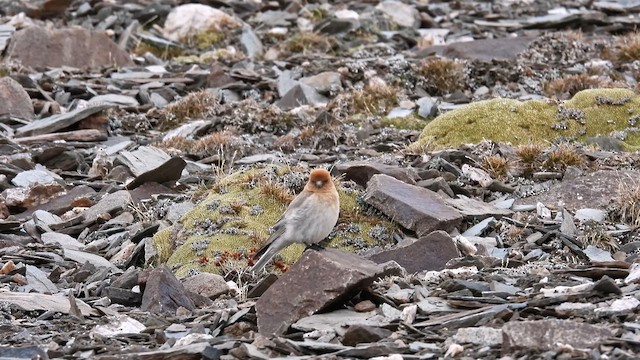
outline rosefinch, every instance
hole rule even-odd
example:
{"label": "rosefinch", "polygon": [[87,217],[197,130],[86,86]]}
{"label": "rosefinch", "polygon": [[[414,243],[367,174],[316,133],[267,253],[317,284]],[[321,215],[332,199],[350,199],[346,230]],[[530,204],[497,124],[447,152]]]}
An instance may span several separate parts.
{"label": "rosefinch", "polygon": [[337,222],[339,215],[339,196],[328,171],[324,169],[315,169],[310,174],[309,179],[302,192],[294,198],[282,216],[273,227],[274,232],[254,256],[253,259],[260,257],[259,261],[252,267],[250,271],[260,271],[271,258],[284,248],[295,243],[303,243],[309,246],[317,244],[328,236]]}

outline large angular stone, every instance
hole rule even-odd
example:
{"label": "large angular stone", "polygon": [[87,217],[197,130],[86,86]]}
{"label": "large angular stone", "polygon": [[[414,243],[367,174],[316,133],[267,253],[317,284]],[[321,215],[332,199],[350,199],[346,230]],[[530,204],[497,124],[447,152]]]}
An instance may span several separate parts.
{"label": "large angular stone", "polygon": [[155,269],[150,273],[142,298],[141,310],[161,314],[174,314],[180,306],[192,311],[195,307],[193,300],[190,298],[181,282],[177,279],[164,264],[160,267]]}
{"label": "large angular stone", "polygon": [[359,289],[363,288],[372,282],[384,271],[382,266],[351,253],[329,248],[321,251],[305,251],[300,259],[261,296],[256,303],[255,307],[258,320],[258,329],[261,334],[268,335],[285,333],[289,326],[299,320],[340,301]]}
{"label": "large angular stone", "polygon": [[463,217],[458,211],[447,205],[439,195],[427,189],[405,183],[387,175],[377,174],[372,177],[368,184],[364,199],[369,204],[377,208],[392,219],[406,228],[415,231],[419,237],[436,230],[442,230],[449,232],[460,224]]}
{"label": "large angular stone", "polygon": [[54,67],[96,68],[113,66],[122,67],[132,65],[133,63],[128,53],[122,49],[104,33],[92,31],[78,27],[52,30],[37,26],[30,26],[15,33],[12,38],[7,53],[7,59],[12,60],[17,60],[24,66],[37,68]]}
{"label": "large angular stone", "polygon": [[507,352],[517,349],[525,349],[552,350],[560,343],[576,348],[593,348],[597,346],[613,335],[612,330],[604,326],[599,326],[568,320],[553,320],[521,321],[515,321],[506,323],[502,328],[503,336],[503,350]]}
{"label": "large angular stone", "polygon": [[422,271],[443,270],[448,261],[459,256],[456,245],[451,237],[445,231],[435,231],[415,241],[409,245],[388,250],[369,256],[369,259],[378,263],[384,263],[393,260],[403,267],[407,272],[412,273]]}
{"label": "large angular stone", "polygon": [[183,279],[183,283],[186,289],[194,293],[199,294],[208,298],[214,299],[223,294],[227,293],[230,289],[223,277],[217,274],[207,273],[205,272]]}
{"label": "large angular stone", "polygon": [[517,55],[526,50],[535,37],[524,37],[492,39],[483,39],[467,42],[461,42],[444,45],[436,45],[424,50],[429,53],[437,52],[436,54],[450,58],[476,60],[482,61],[503,60],[515,59]]}
{"label": "large angular stone", "polygon": [[34,109],[30,98],[28,94],[21,85],[10,77],[7,76],[0,78],[0,116],[7,115],[23,119],[30,120],[34,119]]}
{"label": "large angular stone", "polygon": [[416,184],[416,181],[419,177],[416,171],[409,169],[375,162],[357,161],[341,163],[332,168],[332,172],[334,176],[345,175],[345,180],[351,180],[364,187],[366,187],[369,180],[376,174],[386,174],[408,184]]}
{"label": "large angular stone", "polygon": [[640,171],[636,170],[622,169],[616,170],[600,170],[573,178],[564,180],[551,186],[549,191],[539,195],[517,199],[514,205],[535,205],[539,202],[548,205],[563,207],[568,210],[575,210],[583,208],[595,208],[606,209],[612,199],[619,195],[619,188],[632,188],[637,185],[637,179],[640,178]]}
{"label": "large angular stone", "polygon": [[78,109],[65,113],[52,115],[52,116],[34,121],[17,129],[15,134],[18,137],[38,135],[50,133],[67,128],[94,114],[95,114],[112,106],[109,105],[96,105]]}
{"label": "large angular stone", "polygon": [[95,221],[104,214],[112,214],[125,209],[130,204],[132,200],[131,196],[127,190],[120,190],[105,196],[96,204],[88,209],[83,213],[84,217],[84,222],[91,223]]}

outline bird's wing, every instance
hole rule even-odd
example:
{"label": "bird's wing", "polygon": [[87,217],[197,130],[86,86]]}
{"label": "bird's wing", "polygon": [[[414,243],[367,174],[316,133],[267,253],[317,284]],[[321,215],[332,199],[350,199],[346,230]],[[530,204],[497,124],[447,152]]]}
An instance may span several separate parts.
{"label": "bird's wing", "polygon": [[257,259],[264,254],[272,243],[281,236],[283,235],[286,229],[286,224],[288,220],[295,216],[295,213],[305,208],[304,203],[309,197],[309,193],[304,192],[295,197],[293,201],[289,205],[287,209],[284,213],[279,219],[273,227],[274,231],[267,240],[262,246],[256,253],[253,257],[253,259]]}

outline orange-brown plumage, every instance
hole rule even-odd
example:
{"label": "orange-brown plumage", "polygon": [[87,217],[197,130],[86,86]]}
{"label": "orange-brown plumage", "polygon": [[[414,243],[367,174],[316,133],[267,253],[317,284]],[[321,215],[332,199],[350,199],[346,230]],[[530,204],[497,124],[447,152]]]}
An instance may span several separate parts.
{"label": "orange-brown plumage", "polygon": [[283,215],[273,227],[274,232],[262,247],[255,255],[254,259],[260,257],[257,263],[252,267],[252,271],[259,271],[265,266],[267,262],[281,250],[294,243],[303,243],[307,245],[313,245],[319,243],[328,236],[338,220],[339,212],[339,196],[329,172],[324,169],[315,169],[310,174],[309,179],[302,192],[294,198]]}

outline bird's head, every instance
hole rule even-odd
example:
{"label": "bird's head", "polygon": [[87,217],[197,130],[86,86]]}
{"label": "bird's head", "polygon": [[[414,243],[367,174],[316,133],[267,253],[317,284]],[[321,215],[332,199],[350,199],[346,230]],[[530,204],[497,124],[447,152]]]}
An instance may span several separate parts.
{"label": "bird's head", "polygon": [[325,187],[328,184],[332,185],[332,182],[330,174],[327,170],[323,169],[314,169],[310,174],[309,183],[314,189],[319,190],[325,189]]}

